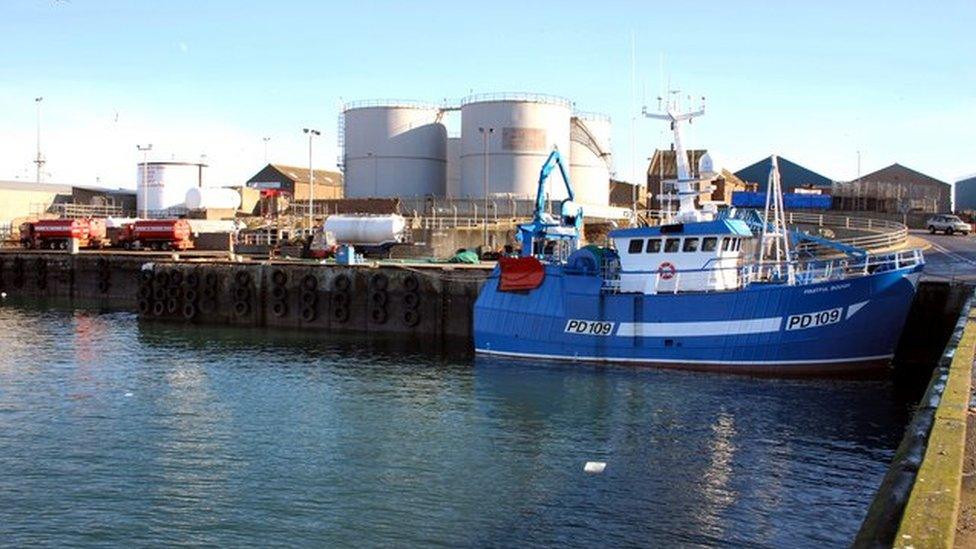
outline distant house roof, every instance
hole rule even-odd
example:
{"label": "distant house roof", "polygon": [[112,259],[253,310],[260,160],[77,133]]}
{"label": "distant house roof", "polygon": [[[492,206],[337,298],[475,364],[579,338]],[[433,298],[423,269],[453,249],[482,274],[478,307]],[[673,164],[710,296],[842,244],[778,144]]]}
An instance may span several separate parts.
{"label": "distant house roof", "polygon": [[[289,179],[294,183],[309,184],[309,171],[307,167],[301,167],[278,164],[269,164],[270,167]],[[342,173],[319,169],[313,169],[316,185],[323,185],[342,186]]]}
{"label": "distant house roof", "polygon": [[[832,183],[831,179],[782,157],[778,156],[778,162],[781,184],[784,190],[790,190],[803,186],[829,187]],[[772,155],[736,172],[735,175],[744,181],[757,184],[760,191],[764,191],[767,183],[772,161]]]}

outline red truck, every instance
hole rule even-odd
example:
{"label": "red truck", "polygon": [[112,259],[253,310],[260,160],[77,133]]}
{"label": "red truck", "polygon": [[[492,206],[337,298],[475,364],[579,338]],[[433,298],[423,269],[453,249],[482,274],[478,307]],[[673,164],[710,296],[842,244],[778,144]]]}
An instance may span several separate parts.
{"label": "red truck", "polygon": [[71,239],[77,239],[80,248],[101,248],[109,243],[106,237],[106,226],[103,219],[75,218],[77,219],[47,219],[23,223],[20,227],[20,242],[26,249],[67,249]]}
{"label": "red truck", "polygon": [[181,219],[170,219],[168,220],[138,220],[133,223],[125,225],[116,237],[115,245],[128,249],[181,250],[193,249],[192,231],[188,221]]}

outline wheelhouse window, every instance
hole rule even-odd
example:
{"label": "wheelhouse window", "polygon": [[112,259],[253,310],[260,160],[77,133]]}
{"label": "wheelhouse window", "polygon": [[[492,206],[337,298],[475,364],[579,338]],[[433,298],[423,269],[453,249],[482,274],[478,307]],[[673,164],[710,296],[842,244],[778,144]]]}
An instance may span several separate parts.
{"label": "wheelhouse window", "polygon": [[679,251],[680,238],[668,238],[665,242],[665,253],[674,253]]}
{"label": "wheelhouse window", "polygon": [[701,251],[706,252],[712,252],[716,250],[718,240],[717,237],[705,237],[702,241]]}
{"label": "wheelhouse window", "polygon": [[643,239],[630,239],[628,247],[628,253],[632,254],[641,253],[643,249],[643,245],[644,241]]}
{"label": "wheelhouse window", "polygon": [[659,253],[661,250],[661,246],[662,244],[661,239],[650,239],[647,244],[646,253]]}
{"label": "wheelhouse window", "polygon": [[722,245],[721,249],[725,252],[730,251],[731,247],[731,242],[730,244],[731,239],[727,237],[723,237],[722,240]]}
{"label": "wheelhouse window", "polygon": [[698,250],[700,241],[699,238],[685,238],[683,246],[683,252],[697,252]]}

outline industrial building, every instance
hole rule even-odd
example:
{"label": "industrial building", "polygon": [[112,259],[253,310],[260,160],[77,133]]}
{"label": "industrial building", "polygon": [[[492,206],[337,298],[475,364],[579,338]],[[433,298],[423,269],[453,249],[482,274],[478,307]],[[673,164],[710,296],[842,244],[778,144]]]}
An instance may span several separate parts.
{"label": "industrial building", "polygon": [[850,182],[838,182],[833,185],[834,208],[844,210],[904,214],[915,212],[924,214],[949,212],[951,208],[951,188],[949,184],[896,163]]}
{"label": "industrial building", "polygon": [[123,189],[107,189],[94,186],[84,186],[29,182],[25,181],[0,181],[0,237],[5,237],[12,228],[16,228],[21,222],[31,218],[35,219],[45,217],[113,216],[126,217],[134,214],[136,204],[135,191]]}
{"label": "industrial building", "polygon": [[976,175],[959,181],[954,184],[954,190],[955,196],[953,205],[955,211],[962,212],[971,212],[976,211]]}
{"label": "industrial building", "polygon": [[[793,192],[798,188],[819,189],[826,193],[830,190],[832,183],[831,179],[793,162],[781,156],[777,156],[780,178],[783,192],[788,193]],[[772,162],[772,157],[770,156],[735,172],[734,175],[744,182],[756,184],[758,191],[765,193]]]}
{"label": "industrial building", "polygon": [[[655,150],[646,171],[647,191],[651,198],[651,209],[667,209],[668,203],[666,196],[675,192],[666,182],[677,178],[677,167],[675,150]],[[745,182],[726,169],[720,168],[718,176],[712,183],[713,191],[705,192],[699,197],[699,203],[711,202],[721,204],[730,204],[733,191],[755,190],[756,186]],[[706,154],[708,150],[688,150],[687,155],[693,178],[698,176],[699,160]]]}
{"label": "industrial building", "polygon": [[[604,115],[574,112],[570,100],[553,96],[517,93],[469,96],[456,104],[439,106],[405,101],[366,101],[346,105],[341,118],[340,143],[345,180],[345,196],[349,198],[417,198],[426,197],[475,200],[487,197],[513,199],[531,199],[536,195],[539,170],[552,150],[557,148],[567,162],[577,201],[598,206],[608,206],[612,159],[610,145],[611,121]],[[444,118],[450,112],[460,112],[460,137],[449,137]],[[552,201],[567,197],[562,183],[550,182],[547,192]]]}

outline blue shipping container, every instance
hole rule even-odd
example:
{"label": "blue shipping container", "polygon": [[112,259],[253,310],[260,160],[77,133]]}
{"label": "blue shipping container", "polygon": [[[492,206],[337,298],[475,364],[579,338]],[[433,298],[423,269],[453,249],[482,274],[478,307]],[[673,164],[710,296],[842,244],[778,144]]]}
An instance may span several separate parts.
{"label": "blue shipping container", "polygon": [[[832,198],[830,195],[804,194],[788,193],[784,195],[784,207],[787,209],[816,209],[825,210],[830,208],[832,203]],[[765,208],[766,194],[761,192],[734,191],[732,197],[732,206],[742,208]]]}

